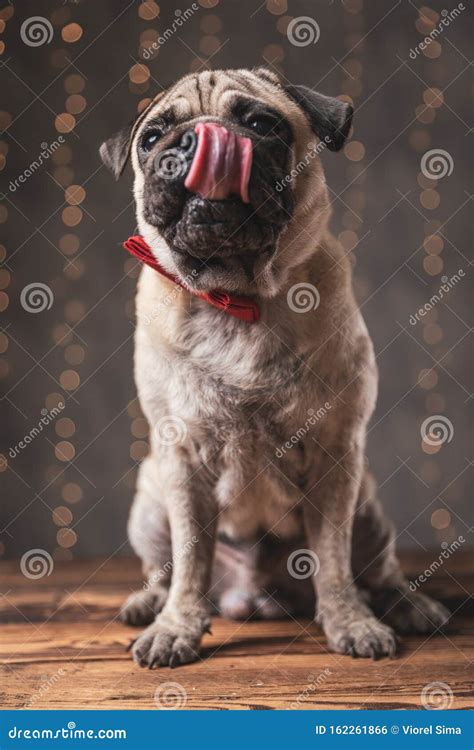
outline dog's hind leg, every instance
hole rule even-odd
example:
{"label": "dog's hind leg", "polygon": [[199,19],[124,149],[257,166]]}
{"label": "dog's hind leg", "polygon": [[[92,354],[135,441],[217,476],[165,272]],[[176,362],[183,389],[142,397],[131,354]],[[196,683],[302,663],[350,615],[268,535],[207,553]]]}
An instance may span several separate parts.
{"label": "dog's hind leg", "polygon": [[297,580],[289,573],[288,562],[291,554],[304,546],[304,538],[283,541],[270,533],[259,538],[234,543],[222,537],[216,546],[211,597],[217,611],[225,618],[240,620],[255,619],[279,619],[298,616],[313,616],[315,605],[313,588],[310,580]]}
{"label": "dog's hind leg", "polygon": [[151,623],[162,609],[166,601],[171,578],[172,564],[172,554],[170,532],[166,510],[159,497],[160,485],[155,466],[151,458],[147,457],[140,466],[136,493],[128,525],[129,539],[136,553],[142,560],[144,573],[146,578],[141,589],[131,594],[124,603],[119,615],[122,622],[135,626],[143,626]]}
{"label": "dog's hind leg", "polygon": [[400,633],[408,632],[423,633],[431,632],[443,626],[449,618],[450,613],[442,604],[413,589],[403,573],[396,554],[394,527],[384,514],[382,506],[376,496],[376,484],[371,475],[367,472],[362,482],[353,530],[352,564],[354,579],[358,586],[368,591],[370,604],[375,613]]}

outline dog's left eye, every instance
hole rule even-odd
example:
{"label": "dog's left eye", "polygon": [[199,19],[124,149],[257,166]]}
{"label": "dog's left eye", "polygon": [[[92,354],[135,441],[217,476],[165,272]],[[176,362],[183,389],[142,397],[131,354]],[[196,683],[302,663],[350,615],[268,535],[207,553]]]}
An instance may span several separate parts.
{"label": "dog's left eye", "polygon": [[273,134],[276,130],[278,126],[278,120],[270,115],[263,115],[259,116],[255,116],[251,117],[247,123],[247,127],[253,130],[260,135],[264,136],[268,135]]}
{"label": "dog's left eye", "polygon": [[154,147],[160,138],[162,134],[160,131],[155,130],[147,132],[142,139],[141,144],[141,149],[147,153]]}

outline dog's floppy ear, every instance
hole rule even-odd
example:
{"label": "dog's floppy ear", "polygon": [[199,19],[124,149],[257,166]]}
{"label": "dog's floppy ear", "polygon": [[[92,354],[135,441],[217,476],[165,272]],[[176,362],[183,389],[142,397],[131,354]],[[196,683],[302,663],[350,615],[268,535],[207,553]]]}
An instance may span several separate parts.
{"label": "dog's floppy ear", "polygon": [[290,85],[285,87],[286,92],[305,112],[309,120],[312,130],[317,134],[321,141],[325,142],[330,150],[337,151],[341,149],[349,133],[354,109],[348,104],[336,98],[326,96],[314,91],[308,87],[301,85]]}
{"label": "dog's floppy ear", "polygon": [[112,172],[117,180],[122,173],[129,157],[132,140],[137,128],[147,115],[152,108],[161,100],[166,93],[166,89],[163,89],[155,98],[151,100],[145,108],[128,125],[124,127],[104,142],[101,146],[99,150],[100,155],[103,162]]}
{"label": "dog's floppy ear", "polygon": [[131,143],[132,134],[136,120],[132,120],[128,125],[124,127],[104,142],[101,146],[99,150],[100,155],[103,162],[112,172],[117,180],[120,176],[124,169],[129,156]]}

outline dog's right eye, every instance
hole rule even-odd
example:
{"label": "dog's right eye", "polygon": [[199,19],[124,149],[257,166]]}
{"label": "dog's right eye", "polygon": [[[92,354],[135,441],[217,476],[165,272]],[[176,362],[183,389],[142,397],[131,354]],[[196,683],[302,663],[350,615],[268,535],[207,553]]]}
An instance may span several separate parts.
{"label": "dog's right eye", "polygon": [[160,138],[162,134],[159,130],[150,131],[144,135],[141,141],[141,149],[146,153],[150,152],[156,144]]}
{"label": "dog's right eye", "polygon": [[246,123],[248,127],[260,135],[265,136],[273,134],[279,126],[279,120],[272,116],[268,115],[259,115],[257,116],[252,116],[248,122]]}

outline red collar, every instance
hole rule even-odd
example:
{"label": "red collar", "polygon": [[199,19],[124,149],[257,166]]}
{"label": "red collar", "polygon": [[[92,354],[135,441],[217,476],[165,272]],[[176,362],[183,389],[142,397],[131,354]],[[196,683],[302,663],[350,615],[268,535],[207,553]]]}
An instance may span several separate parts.
{"label": "red collar", "polygon": [[166,271],[160,264],[152,252],[149,246],[141,236],[137,235],[129,238],[123,245],[125,249],[142,262],[151,267],[174,283],[200,299],[204,300],[213,306],[234,317],[249,323],[254,323],[258,321],[260,317],[260,311],[257,303],[246,297],[240,297],[231,295],[226,292],[216,290],[207,293],[192,291],[180,281],[180,279]]}

